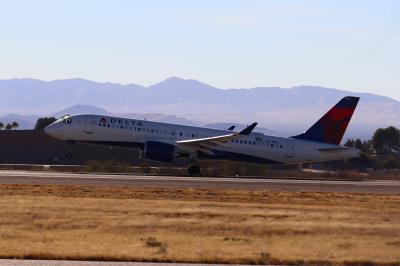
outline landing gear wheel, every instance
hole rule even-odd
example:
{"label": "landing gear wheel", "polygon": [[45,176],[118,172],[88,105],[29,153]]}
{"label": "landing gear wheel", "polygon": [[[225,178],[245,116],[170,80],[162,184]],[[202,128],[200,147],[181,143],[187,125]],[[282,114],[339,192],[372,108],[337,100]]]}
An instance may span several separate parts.
{"label": "landing gear wheel", "polygon": [[200,167],[197,165],[190,165],[187,169],[188,174],[191,175],[198,175],[200,172]]}
{"label": "landing gear wheel", "polygon": [[68,149],[67,147],[67,152],[65,154],[65,158],[69,159],[70,158],[72,157],[72,147],[76,144],[75,141],[71,140],[67,140],[66,142]]}

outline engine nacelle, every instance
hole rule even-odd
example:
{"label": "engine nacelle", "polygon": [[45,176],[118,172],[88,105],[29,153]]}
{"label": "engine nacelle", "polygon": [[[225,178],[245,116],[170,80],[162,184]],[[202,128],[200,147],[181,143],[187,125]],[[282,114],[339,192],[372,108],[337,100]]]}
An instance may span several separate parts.
{"label": "engine nacelle", "polygon": [[176,146],[171,144],[166,143],[157,141],[147,141],[144,150],[143,154],[145,159],[163,162],[172,162],[174,158],[174,154],[176,149]]}

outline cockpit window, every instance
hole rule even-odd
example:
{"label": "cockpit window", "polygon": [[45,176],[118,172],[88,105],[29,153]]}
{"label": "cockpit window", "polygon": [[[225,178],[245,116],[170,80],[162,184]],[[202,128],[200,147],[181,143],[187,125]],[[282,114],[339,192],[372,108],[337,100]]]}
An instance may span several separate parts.
{"label": "cockpit window", "polygon": [[72,123],[72,119],[69,117],[64,117],[62,120],[63,123],[67,124],[71,124]]}

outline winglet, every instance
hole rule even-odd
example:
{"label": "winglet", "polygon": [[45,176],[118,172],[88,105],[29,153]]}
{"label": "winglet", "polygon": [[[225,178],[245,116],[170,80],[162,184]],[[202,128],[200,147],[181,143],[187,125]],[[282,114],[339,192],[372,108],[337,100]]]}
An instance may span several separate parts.
{"label": "winglet", "polygon": [[233,125],[226,130],[230,131],[233,131],[235,129],[235,125]]}
{"label": "winglet", "polygon": [[256,122],[252,124],[238,133],[240,135],[246,135],[244,136],[250,135],[250,134],[254,129],[257,125],[258,123]]}

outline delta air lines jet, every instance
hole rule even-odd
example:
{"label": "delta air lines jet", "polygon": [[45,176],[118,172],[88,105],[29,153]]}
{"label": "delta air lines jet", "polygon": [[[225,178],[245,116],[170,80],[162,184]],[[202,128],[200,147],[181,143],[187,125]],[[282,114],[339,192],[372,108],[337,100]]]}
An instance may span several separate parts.
{"label": "delta air lines jet", "polygon": [[[350,159],[359,155],[359,150],[342,146],[340,143],[360,98],[348,96],[341,100],[309,129],[305,133],[287,138],[266,135],[252,131],[258,123],[252,124],[240,132],[189,126],[107,116],[86,114],[82,115],[65,116],[44,129],[47,134],[58,139],[63,140],[72,145],[77,142],[137,149],[141,150],[143,159],[170,163],[179,158],[187,158],[190,163],[188,170],[189,174],[200,174],[199,160],[228,160],[266,164],[298,164]],[[66,153],[68,157],[73,155]]]}

